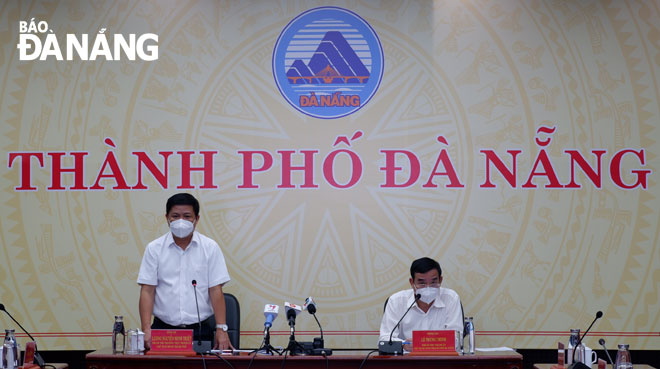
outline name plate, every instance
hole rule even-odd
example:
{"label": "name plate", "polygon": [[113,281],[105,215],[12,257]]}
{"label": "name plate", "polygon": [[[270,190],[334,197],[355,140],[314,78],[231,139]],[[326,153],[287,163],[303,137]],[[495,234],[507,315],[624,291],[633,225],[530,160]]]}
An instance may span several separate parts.
{"label": "name plate", "polygon": [[458,354],[455,347],[455,330],[429,330],[427,331],[413,331],[413,354],[418,355],[440,355],[445,356],[449,355],[453,356]]}
{"label": "name plate", "polygon": [[192,348],[193,330],[188,330],[184,329],[180,330],[154,329],[151,332],[151,347],[150,354],[157,354],[161,353],[186,355],[190,354],[194,355],[195,354]]}

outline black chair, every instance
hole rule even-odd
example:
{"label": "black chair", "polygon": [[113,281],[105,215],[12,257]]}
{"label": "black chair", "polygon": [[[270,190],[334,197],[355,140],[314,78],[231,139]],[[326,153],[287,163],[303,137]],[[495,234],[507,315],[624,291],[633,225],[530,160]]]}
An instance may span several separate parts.
{"label": "black chair", "polygon": [[224,293],[225,301],[226,313],[226,317],[228,328],[228,334],[230,341],[234,348],[239,349],[240,343],[240,305],[238,301],[235,296],[229,293]]}
{"label": "black chair", "polygon": [[[226,314],[226,323],[228,326],[228,336],[232,345],[235,349],[239,349],[240,339],[240,305],[235,296],[229,293],[224,293]],[[215,332],[215,319],[209,319],[209,329],[212,329],[212,332]]]}

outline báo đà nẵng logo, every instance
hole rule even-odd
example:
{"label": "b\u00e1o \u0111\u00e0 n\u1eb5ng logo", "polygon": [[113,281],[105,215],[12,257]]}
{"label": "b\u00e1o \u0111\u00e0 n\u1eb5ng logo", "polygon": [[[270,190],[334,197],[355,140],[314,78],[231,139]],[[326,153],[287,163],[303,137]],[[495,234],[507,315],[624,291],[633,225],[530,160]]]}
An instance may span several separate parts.
{"label": "b\u00e1o \u0111\u00e0 n\u1eb5ng logo", "polygon": [[281,93],[291,105],[301,112],[313,117],[325,119],[339,118],[356,112],[372,98],[378,88],[383,74],[384,64],[383,50],[377,35],[371,26],[358,15],[348,10],[336,7],[321,7],[308,10],[294,18],[282,31],[274,47],[272,62],[274,79]]}

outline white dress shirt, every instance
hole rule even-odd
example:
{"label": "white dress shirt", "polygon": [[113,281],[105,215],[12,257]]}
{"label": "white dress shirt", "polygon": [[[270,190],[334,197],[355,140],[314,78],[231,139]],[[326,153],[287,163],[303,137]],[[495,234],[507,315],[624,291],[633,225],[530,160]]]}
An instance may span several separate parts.
{"label": "white dress shirt", "polygon": [[[402,341],[412,337],[412,332],[416,330],[454,330],[463,332],[463,316],[460,299],[457,293],[451,289],[440,287],[434,302],[426,313],[416,304],[412,307],[408,313],[394,332],[392,339]],[[388,341],[392,330],[408,308],[414,302],[413,288],[395,293],[389,298],[381,323],[379,341]]]}
{"label": "white dress shirt", "polygon": [[199,313],[202,320],[214,315],[208,291],[210,287],[223,284],[230,280],[222,251],[216,242],[198,232],[194,232],[191,242],[185,251],[175,244],[172,234],[168,233],[149,243],[146,248],[140,268],[137,283],[156,286],[153,315],[168,324],[176,326],[197,323],[198,319],[192,280],[197,280],[197,297],[199,305]]}

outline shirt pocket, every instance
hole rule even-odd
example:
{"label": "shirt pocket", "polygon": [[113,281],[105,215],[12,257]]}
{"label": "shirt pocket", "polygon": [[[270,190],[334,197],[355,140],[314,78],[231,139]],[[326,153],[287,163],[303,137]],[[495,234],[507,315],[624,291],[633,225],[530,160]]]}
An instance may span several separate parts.
{"label": "shirt pocket", "polygon": [[204,260],[191,260],[187,273],[188,276],[191,281],[194,280],[197,282],[197,289],[208,289],[209,285],[208,274],[208,263]]}

